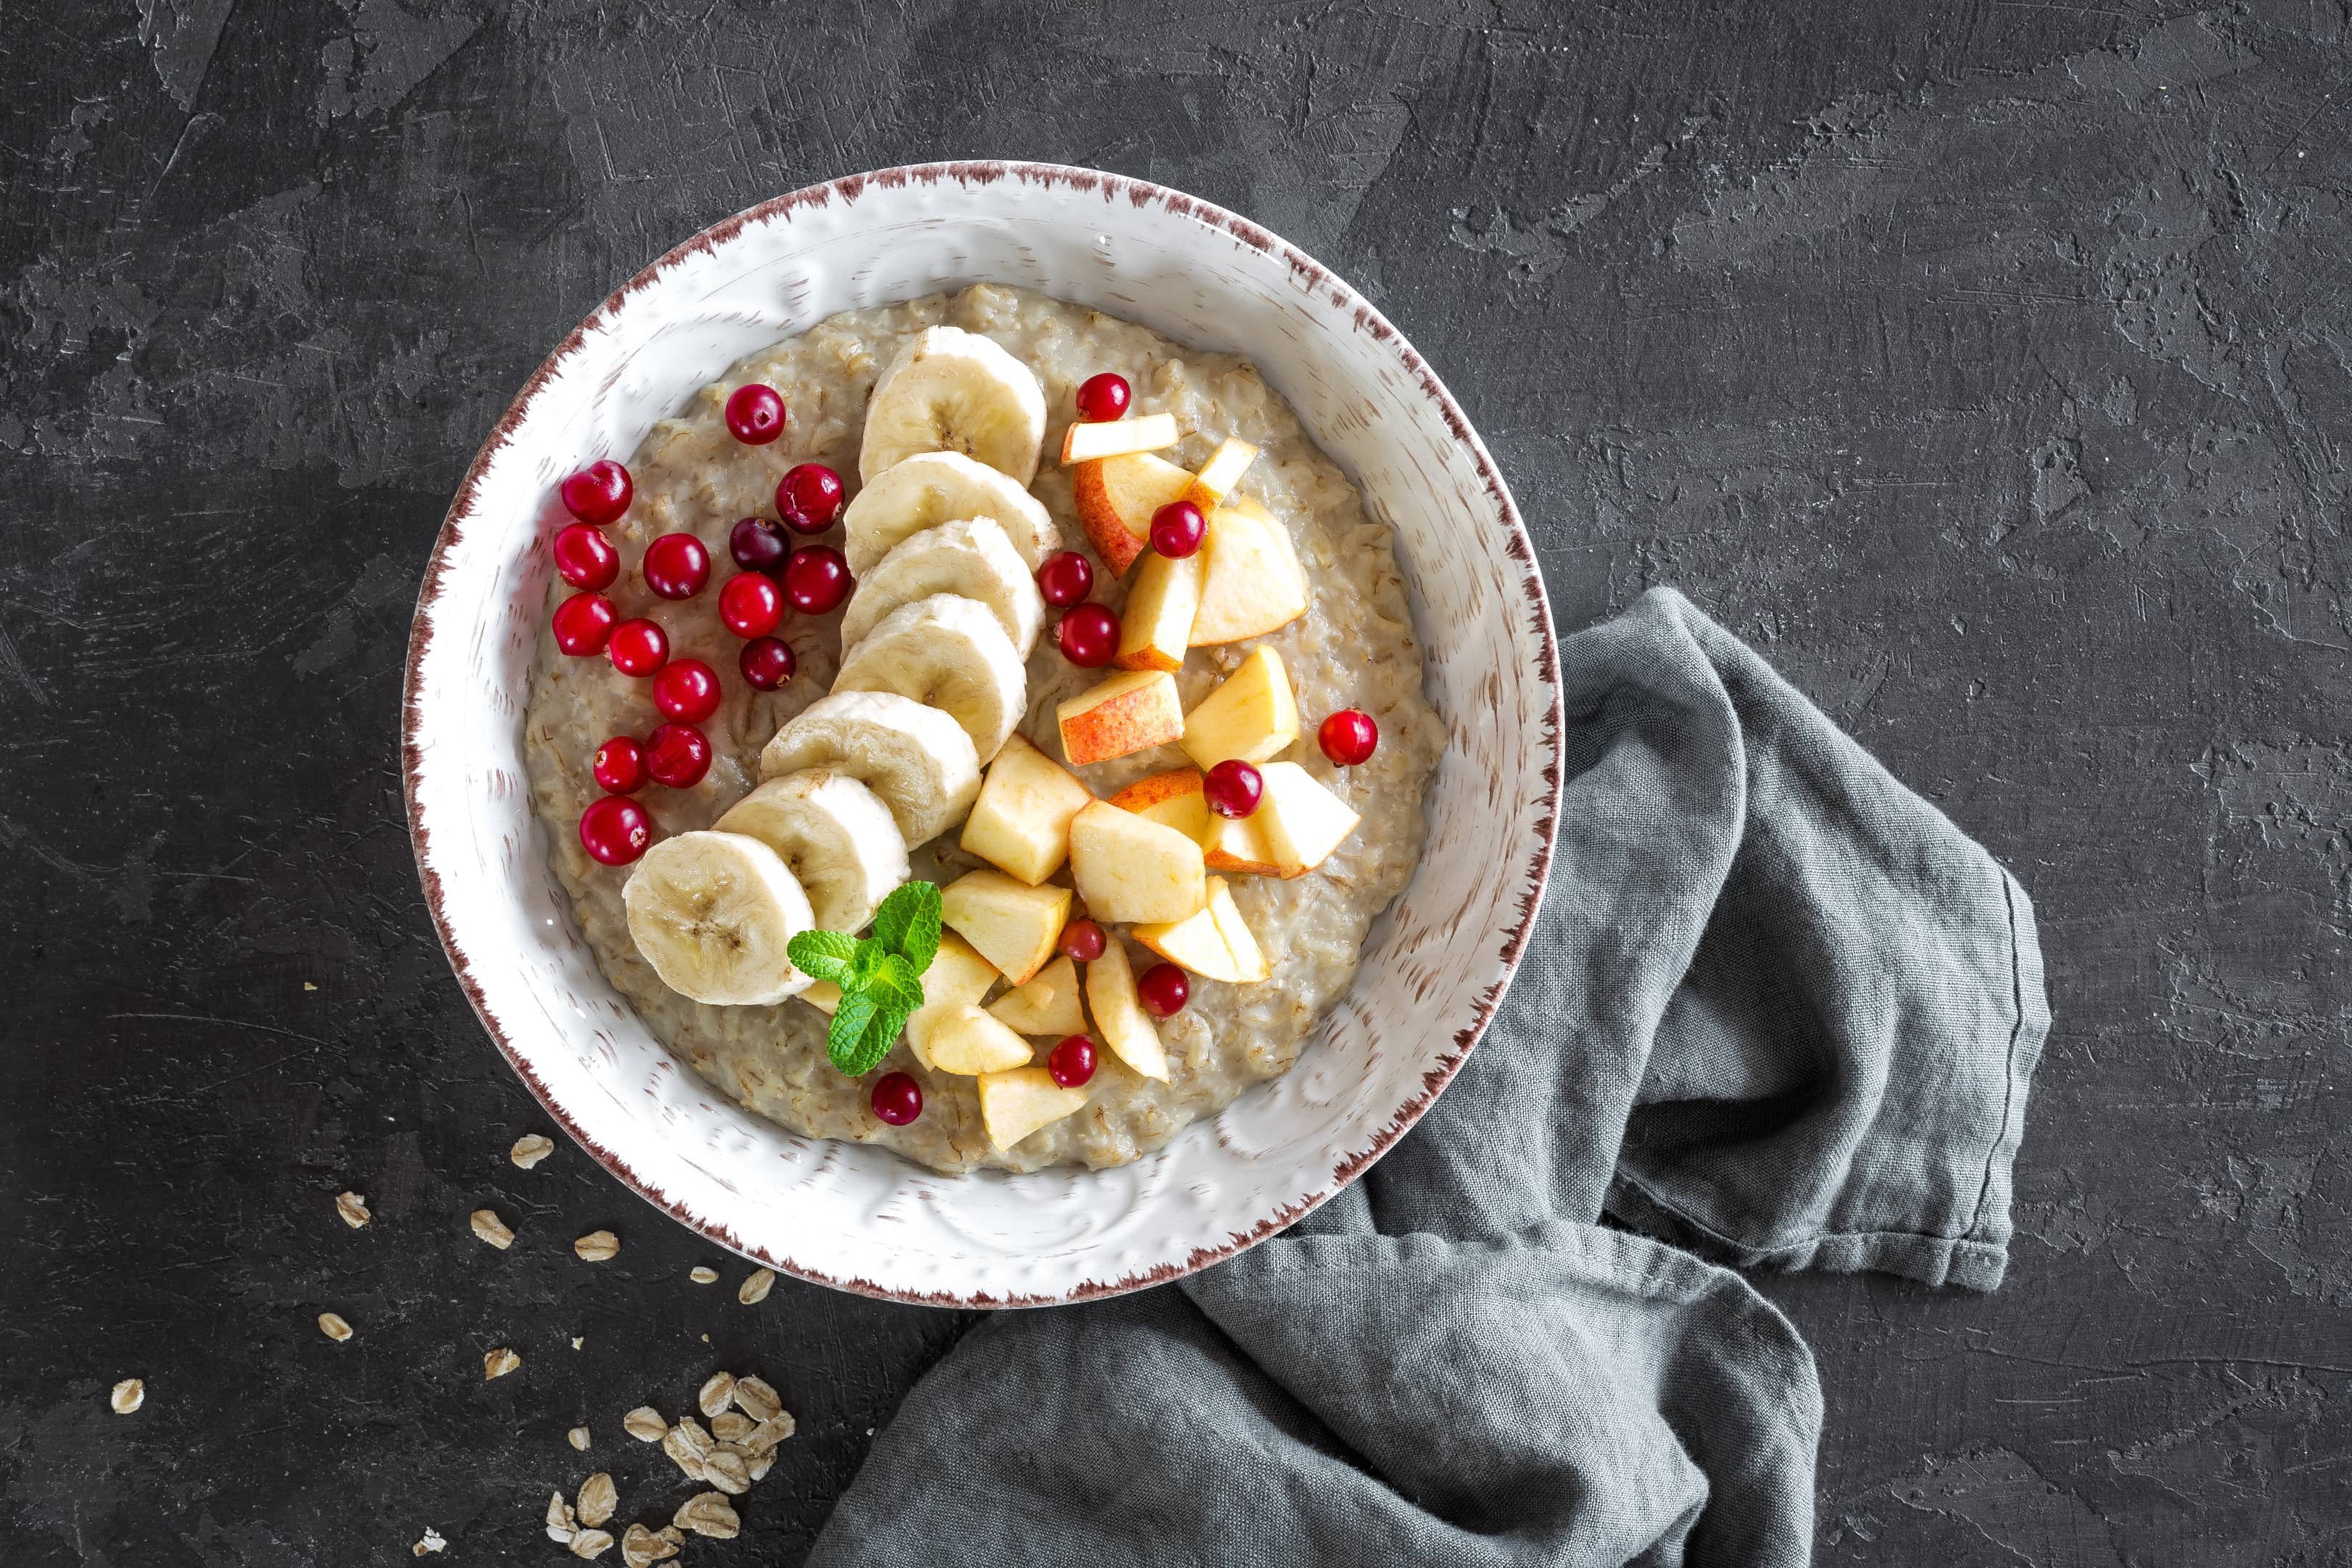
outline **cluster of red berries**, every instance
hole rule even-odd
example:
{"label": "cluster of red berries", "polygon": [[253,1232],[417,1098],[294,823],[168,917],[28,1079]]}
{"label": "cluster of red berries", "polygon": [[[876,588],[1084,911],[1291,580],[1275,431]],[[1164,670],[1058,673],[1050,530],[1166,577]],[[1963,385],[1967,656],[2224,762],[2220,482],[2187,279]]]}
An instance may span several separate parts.
{"label": "cluster of red berries", "polygon": [[[701,659],[671,659],[665,629],[650,617],[622,620],[604,592],[620,574],[620,554],[602,531],[625,514],[635,494],[631,476],[621,463],[603,459],[567,478],[559,489],[562,503],[575,521],[557,533],[551,548],[560,575],[578,591],[557,606],[551,623],[557,647],[569,657],[604,655],[624,676],[652,679],[652,700],[665,720],[643,740],[614,736],[597,752],[593,771],[605,795],[583,811],[579,828],[583,847],[601,863],[619,867],[637,860],[650,843],[651,819],[632,795],[649,781],[672,788],[691,788],[708,773],[713,753],[700,725],[717,711],[723,693],[719,674]],[[740,571],[721,586],[717,602],[721,621],[742,642],[738,672],[753,689],[773,690],[792,679],[797,664],[791,645],[774,635],[788,605],[808,616],[829,614],[846,601],[854,584],[841,551],[814,542],[793,549],[784,531],[816,536],[833,526],[846,494],[838,473],[821,463],[802,463],[788,470],[775,489],[777,521],[751,516],[734,525],[729,551]],[[642,579],[656,596],[674,601],[693,599],[709,584],[712,563],[709,548],[693,533],[673,532],[651,541],[641,562]],[[730,435],[746,445],[769,445],[782,434],[789,420],[784,402],[773,388],[752,383],[738,389],[727,401],[723,416]]]}

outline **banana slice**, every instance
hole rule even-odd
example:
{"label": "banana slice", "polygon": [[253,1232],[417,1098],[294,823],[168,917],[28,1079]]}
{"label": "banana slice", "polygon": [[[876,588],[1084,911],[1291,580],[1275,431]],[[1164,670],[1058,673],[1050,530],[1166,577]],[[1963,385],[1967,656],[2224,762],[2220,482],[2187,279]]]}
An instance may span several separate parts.
{"label": "banana slice", "polygon": [[842,657],[834,691],[891,691],[947,712],[964,729],[982,763],[995,757],[1026,710],[1026,665],[993,614],[982,603],[953,594],[936,594],[892,611]]}
{"label": "banana slice", "polygon": [[912,848],[936,837],[968,813],[981,784],[979,762],[971,741],[955,719],[908,698],[886,691],[839,690],[810,705],[779,730],[761,754],[761,776],[773,779],[803,769],[826,769],[849,774],[865,784],[890,811],[906,846]]}
{"label": "banana slice", "polygon": [[948,451],[965,454],[1008,476],[1024,489],[1035,478],[1046,415],[1042,389],[1034,374],[992,340],[950,326],[931,326],[911,339],[877,381],[868,404],[860,456],[860,478],[867,483],[898,461],[919,453]]}
{"label": "banana slice", "polygon": [[818,929],[853,933],[866,927],[883,899],[910,875],[907,847],[889,809],[860,781],[845,773],[810,768],[764,782],[720,817],[713,829],[752,837],[776,851],[807,892]]}
{"label": "banana slice", "polygon": [[951,521],[986,516],[999,522],[1031,571],[1061,545],[1061,532],[1044,505],[1007,476],[957,452],[928,452],[904,459],[865,485],[844,510],[845,552],[851,572],[860,578],[904,538]]}
{"label": "banana slice", "polygon": [[813,983],[792,964],[786,950],[791,938],[815,926],[807,894],[777,852],[757,839],[731,832],[698,831],[670,837],[646,853],[623,889],[627,924],[637,949],[668,987],[698,1002],[721,1005],[761,1005],[777,1004]]}
{"label": "banana slice", "polygon": [[843,646],[853,646],[895,609],[939,593],[957,594],[982,604],[993,613],[1024,660],[1033,649],[1042,627],[1045,607],[1034,580],[1000,524],[988,517],[950,521],[900,541],[866,575],[861,576],[839,628]]}

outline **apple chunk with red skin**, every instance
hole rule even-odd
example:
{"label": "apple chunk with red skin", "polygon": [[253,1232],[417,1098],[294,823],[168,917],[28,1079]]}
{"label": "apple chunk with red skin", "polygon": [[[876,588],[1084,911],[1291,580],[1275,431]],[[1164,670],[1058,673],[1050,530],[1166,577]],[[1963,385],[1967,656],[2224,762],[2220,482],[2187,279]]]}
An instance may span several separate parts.
{"label": "apple chunk with red skin", "polygon": [[1074,509],[1089,542],[1116,576],[1124,574],[1131,563],[1150,549],[1149,537],[1152,518],[1160,508],[1183,497],[1195,479],[1191,472],[1151,453],[1132,453],[1078,465],[1072,472]]}
{"label": "apple chunk with red skin", "polygon": [[1057,705],[1056,716],[1066,756],[1071,766],[1082,766],[1121,757],[1181,738],[1185,721],[1176,684],[1170,672],[1137,669],[1115,676]]}
{"label": "apple chunk with red skin", "polygon": [[1283,874],[1266,844],[1260,817],[1229,818],[1210,812],[1206,803],[1203,776],[1199,769],[1185,766],[1139,780],[1108,798],[1109,804],[1183,832],[1202,846],[1207,871],[1277,877]]}

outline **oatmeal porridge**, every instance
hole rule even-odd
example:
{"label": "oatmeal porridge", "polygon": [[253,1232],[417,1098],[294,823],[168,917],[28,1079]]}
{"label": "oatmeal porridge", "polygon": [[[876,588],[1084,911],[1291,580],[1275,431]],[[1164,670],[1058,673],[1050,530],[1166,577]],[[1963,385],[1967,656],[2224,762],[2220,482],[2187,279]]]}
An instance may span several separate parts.
{"label": "oatmeal porridge", "polygon": [[[627,494],[601,530],[610,552],[554,583],[531,673],[525,749],[556,872],[598,965],[666,1047],[743,1106],[798,1132],[881,1144],[939,1171],[1126,1163],[1292,1064],[1315,1021],[1348,987],[1371,921],[1406,886],[1424,842],[1423,795],[1444,744],[1390,534],[1244,358],[1188,351],[1141,327],[1022,289],[988,286],[837,316],[741,360],[653,428],[626,463]],[[915,1023],[868,1073],[848,1077],[827,1054],[839,989],[782,968],[716,1003],[667,984],[637,902],[698,843],[765,835],[755,817],[822,808],[856,827],[857,851],[793,841],[827,870],[782,892],[797,930],[858,923],[906,877],[945,887],[949,943],[926,974],[925,1018],[952,1009],[991,1041],[1024,1036],[1034,1067],[982,1072],[941,1024],[921,1050]],[[1016,449],[867,416],[880,378],[935,337],[1007,354],[1035,381],[1044,439],[1032,480]],[[1107,524],[1138,504],[1104,476],[1148,440],[1156,468],[1208,487],[1211,544],[1181,593],[1166,587],[1185,539]],[[1027,486],[989,510],[995,524],[915,513],[920,537],[871,525],[923,471],[978,460]],[[888,779],[821,741],[826,713],[868,714],[896,706],[925,740]],[[1007,961],[1001,919],[1045,920],[1049,943],[1065,913],[1108,926],[1107,950],[1072,993],[1084,939]],[[1015,1079],[1062,1102],[1009,1141],[982,1092]],[[1107,1011],[1097,976],[1133,976],[1157,1047],[1131,1048]],[[752,583],[738,523],[776,517],[787,474],[809,509],[803,535],[769,527],[749,546],[779,558]],[[1084,807],[1033,860],[1034,803],[1060,790]],[[1192,841],[1191,890],[1176,903],[1154,860],[1177,837]],[[1073,422],[1090,378],[1123,381],[1116,417]],[[1171,597],[1182,602],[1169,657],[1148,646]],[[635,833],[626,848],[592,856],[590,822]],[[1091,1068],[1065,1073],[1064,1033],[1091,1037]],[[1276,599],[1293,584],[1303,605],[1262,603],[1254,560]]]}

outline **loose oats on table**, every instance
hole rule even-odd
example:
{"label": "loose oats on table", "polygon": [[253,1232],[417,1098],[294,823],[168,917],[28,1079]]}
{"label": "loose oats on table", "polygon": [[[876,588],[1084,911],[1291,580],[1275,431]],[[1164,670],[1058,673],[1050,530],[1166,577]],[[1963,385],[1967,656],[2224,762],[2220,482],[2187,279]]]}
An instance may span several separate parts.
{"label": "loose oats on table", "polygon": [[540,1134],[525,1134],[516,1142],[510,1150],[509,1158],[513,1164],[526,1170],[530,1169],[554,1151],[554,1143],[548,1138]]}
{"label": "loose oats on table", "polygon": [[589,1477],[581,1486],[576,1501],[576,1515],[583,1524],[598,1527],[609,1521],[617,1506],[617,1488],[608,1472],[598,1472]]}
{"label": "loose oats on table", "polygon": [[497,1347],[486,1352],[483,1359],[484,1377],[486,1381],[504,1376],[519,1369],[522,1359],[509,1348]]}
{"label": "loose oats on table", "polygon": [[620,1245],[614,1234],[609,1230],[600,1229],[581,1237],[573,1244],[573,1251],[583,1260],[596,1262],[608,1260],[618,1254]]}
{"label": "loose oats on table", "polygon": [[678,1555],[679,1545],[639,1523],[631,1523],[621,1540],[625,1568],[650,1568],[653,1564]]}
{"label": "loose oats on table", "polygon": [[559,1490],[552,1493],[545,1513],[546,1531],[551,1540],[568,1546],[577,1532],[577,1521],[571,1504]]}
{"label": "loose oats on table", "polygon": [[745,1279],[739,1289],[739,1300],[741,1304],[753,1305],[764,1300],[772,1289],[776,1278],[773,1271],[763,1268],[755,1271]]}
{"label": "loose oats on table", "polygon": [[743,1444],[756,1428],[756,1423],[749,1416],[739,1411],[729,1410],[716,1414],[711,1419],[711,1430],[715,1438],[723,1443],[740,1445]]}
{"label": "loose oats on table", "polygon": [[592,1439],[590,1429],[585,1426],[579,1426],[570,1429],[566,1438],[575,1450],[585,1451],[591,1447]]}
{"label": "loose oats on table", "polygon": [[748,1490],[751,1484],[749,1466],[743,1454],[730,1445],[718,1446],[702,1461],[703,1477],[711,1486],[729,1495],[740,1495]]}
{"label": "loose oats on table", "polygon": [[433,1527],[427,1526],[422,1537],[412,1547],[412,1555],[418,1557],[429,1554],[437,1554],[446,1549],[447,1542]]}
{"label": "loose oats on table", "polygon": [[347,1191],[339,1194],[336,1200],[337,1213],[350,1227],[356,1229],[367,1225],[373,1216],[366,1199],[357,1193]]}
{"label": "loose oats on table", "polygon": [[347,1341],[354,1334],[352,1326],[340,1315],[331,1311],[320,1313],[316,1321],[321,1331],[329,1338],[339,1342]]}
{"label": "loose oats on table", "polygon": [[110,1393],[110,1401],[112,1411],[119,1415],[128,1415],[137,1412],[143,1405],[143,1381],[137,1378],[127,1378],[114,1384]]}
{"label": "loose oats on table", "polygon": [[698,1493],[679,1507],[673,1521],[679,1528],[710,1539],[726,1540],[737,1538],[740,1528],[740,1517],[726,1497],[717,1491]]}
{"label": "loose oats on table", "polygon": [[773,1387],[757,1376],[748,1376],[734,1381],[731,1393],[734,1405],[755,1421],[769,1421],[782,1413],[781,1397]]}
{"label": "loose oats on table", "polygon": [[586,1528],[579,1531],[573,1537],[570,1544],[570,1552],[576,1557],[593,1560],[615,1544],[614,1538],[603,1529]]}
{"label": "loose oats on table", "polygon": [[715,1417],[727,1409],[730,1403],[736,1381],[732,1374],[722,1371],[712,1375],[700,1388],[698,1398],[698,1406],[703,1415]]}
{"label": "loose oats on table", "polygon": [[689,1278],[698,1284],[706,1284],[716,1282],[720,1277],[716,1269],[704,1266],[698,1266],[690,1271]]}
{"label": "loose oats on table", "polygon": [[471,1229],[477,1237],[500,1250],[509,1249],[514,1239],[514,1234],[492,1209],[484,1208],[474,1211],[470,1216]]}
{"label": "loose oats on table", "polygon": [[639,1406],[626,1413],[623,1419],[624,1429],[632,1436],[643,1442],[660,1442],[668,1432],[668,1423],[651,1406]]}

